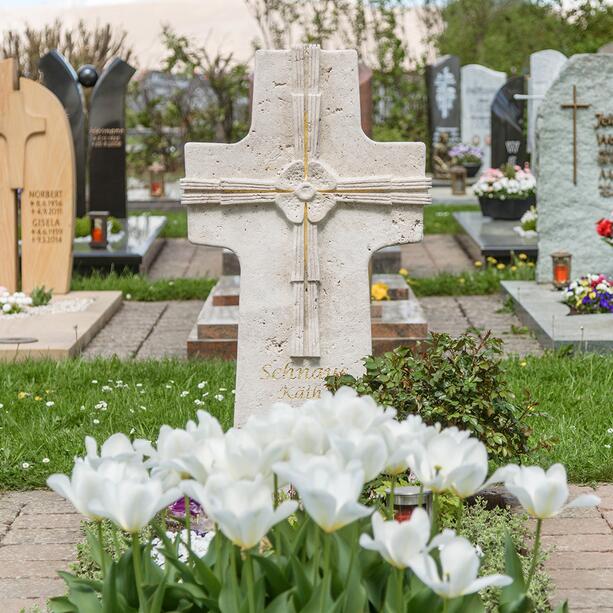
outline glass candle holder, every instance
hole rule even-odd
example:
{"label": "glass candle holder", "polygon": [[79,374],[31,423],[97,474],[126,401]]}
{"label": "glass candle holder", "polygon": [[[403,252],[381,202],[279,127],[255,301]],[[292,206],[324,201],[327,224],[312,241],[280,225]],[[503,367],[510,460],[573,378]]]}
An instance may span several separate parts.
{"label": "glass candle holder", "polygon": [[452,195],[466,195],[466,189],[467,171],[463,166],[455,165],[450,170],[451,185]]}
{"label": "glass candle holder", "polygon": [[158,162],[154,162],[149,168],[149,174],[150,196],[153,198],[162,198],[165,194],[165,178],[164,174],[165,170],[164,166]]}
{"label": "glass candle holder", "polygon": [[560,290],[564,288],[570,283],[571,277],[571,263],[572,255],[568,252],[559,251],[561,252],[555,252],[551,254],[552,262],[552,281],[555,288]]}
{"label": "glass candle holder", "polygon": [[[420,486],[405,486],[395,488],[394,495],[394,520],[401,522],[410,520],[415,509],[420,506]],[[421,505],[427,512],[430,517],[432,508],[432,492],[428,489],[424,489],[421,493]]]}
{"label": "glass candle holder", "polygon": [[108,245],[108,223],[109,211],[90,211],[89,216],[91,221],[90,240],[90,247],[94,249],[106,249]]}

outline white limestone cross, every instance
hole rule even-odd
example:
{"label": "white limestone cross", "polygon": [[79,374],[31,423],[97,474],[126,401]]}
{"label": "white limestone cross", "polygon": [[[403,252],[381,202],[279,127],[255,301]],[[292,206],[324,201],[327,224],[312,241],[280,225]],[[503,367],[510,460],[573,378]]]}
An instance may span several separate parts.
{"label": "white limestone cross", "polygon": [[385,246],[422,239],[422,208],[429,200],[429,181],[425,176],[425,146],[420,143],[374,143],[361,132],[360,121],[357,57],[354,51],[322,51],[315,45],[287,51],[263,51],[257,53],[251,131],[239,144],[190,143],[186,147],[186,175],[183,184],[183,202],[189,210],[189,237],[192,242],[230,248],[237,253],[241,266],[241,280],[235,422],[241,424],[249,414],[271,405],[274,401],[299,402],[320,396],[327,374],[361,371],[361,359],[371,351],[368,264],[373,252]]}

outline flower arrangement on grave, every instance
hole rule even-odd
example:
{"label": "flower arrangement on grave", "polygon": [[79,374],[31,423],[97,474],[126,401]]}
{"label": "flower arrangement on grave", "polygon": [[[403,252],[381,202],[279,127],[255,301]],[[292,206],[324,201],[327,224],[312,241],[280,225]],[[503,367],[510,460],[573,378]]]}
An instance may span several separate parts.
{"label": "flower arrangement on grave", "polygon": [[455,145],[450,149],[449,154],[451,157],[454,164],[464,165],[467,164],[482,164],[483,152],[480,148],[461,143]]}
{"label": "flower arrangement on grave", "polygon": [[473,187],[473,191],[477,196],[485,198],[505,200],[523,200],[536,194],[536,180],[527,163],[523,168],[517,165],[505,165],[498,169],[491,168],[484,171],[480,176],[477,182]]}
{"label": "flower arrangement on grave", "polygon": [[51,301],[52,295],[52,291],[45,288],[44,286],[34,288],[29,296],[23,292],[18,292],[10,293],[6,287],[0,287],[0,314],[9,315],[20,313],[29,308],[34,308],[47,305]]}
{"label": "flower arrangement on grave", "polygon": [[563,290],[563,302],[569,306],[572,312],[580,314],[609,313],[613,313],[613,281],[602,274],[590,274],[573,281]]}
{"label": "flower arrangement on grave", "polygon": [[371,299],[374,301],[381,301],[390,299],[389,292],[389,286],[383,282],[380,282],[372,284],[371,289]]}
{"label": "flower arrangement on grave", "polygon": [[[397,421],[394,409],[386,408],[346,387],[333,394],[328,393],[299,407],[277,404],[267,413],[252,416],[242,428],[232,428],[224,434],[216,419],[202,410],[184,429],[162,426],[156,444],[115,433],[99,450],[94,439],[86,438],[86,457],[76,459],[71,476],[51,475],[47,484],[98,527],[98,536],[90,538],[102,579],[92,580],[62,573],[69,589],[67,595],[50,600],[52,611],[68,613],[90,610],[157,612],[183,610],[260,612],[264,611],[483,611],[479,592],[491,586],[504,587],[501,599],[504,610],[532,610],[528,594],[538,559],[542,521],[558,514],[567,506],[596,506],[599,498],[583,494],[567,505],[569,494],[564,466],[554,465],[547,472],[537,467],[505,466],[488,478],[488,454],[483,443],[455,427],[428,426],[415,414]],[[479,555],[470,542],[452,530],[438,531],[440,496],[447,491],[463,500],[492,482],[503,482],[537,524],[532,561],[526,577],[512,544],[507,549],[507,574],[478,577]],[[401,522],[393,518],[395,482],[409,470],[433,493],[433,514],[418,506],[407,521]],[[383,472],[392,482],[387,507],[376,510],[359,501],[365,484]],[[131,549],[116,559],[102,546],[102,522],[105,518],[131,535]],[[186,529],[169,536],[164,519],[168,505],[183,496]],[[191,500],[196,500],[215,528],[207,543],[192,528]]]}
{"label": "flower arrangement on grave", "polygon": [[[89,240],[91,232],[91,220],[88,216],[84,217],[76,218],[75,223],[75,237],[79,239],[83,239],[87,238]],[[116,236],[121,234],[124,229],[123,225],[116,217],[108,217],[108,234]]]}
{"label": "flower arrangement on grave", "polygon": [[[610,217],[606,218],[602,218],[596,222],[596,230],[599,236],[601,236],[603,241],[613,246],[613,219]],[[610,215],[613,216],[613,213]]]}
{"label": "flower arrangement on grave", "polygon": [[537,228],[538,216],[536,206],[532,206],[521,216],[519,226],[514,226],[514,231],[522,237],[525,238],[537,237]]}

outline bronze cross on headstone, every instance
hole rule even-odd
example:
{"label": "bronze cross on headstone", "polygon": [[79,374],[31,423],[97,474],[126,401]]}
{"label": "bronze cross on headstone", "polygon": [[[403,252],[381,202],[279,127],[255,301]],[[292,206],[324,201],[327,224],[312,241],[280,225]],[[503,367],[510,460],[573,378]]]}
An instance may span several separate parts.
{"label": "bronze cross on headstone", "polygon": [[560,104],[562,109],[572,109],[573,115],[573,184],[577,185],[577,110],[590,108],[591,104],[579,104],[577,101],[576,85],[573,85],[573,103]]}

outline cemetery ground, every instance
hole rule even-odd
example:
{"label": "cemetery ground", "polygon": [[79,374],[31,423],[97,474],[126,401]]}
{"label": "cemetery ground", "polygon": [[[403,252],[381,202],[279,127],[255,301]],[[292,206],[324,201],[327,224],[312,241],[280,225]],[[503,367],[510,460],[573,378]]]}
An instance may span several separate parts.
{"label": "cemetery ground", "polygon": [[[186,242],[186,217],[182,211],[171,211],[165,233],[167,244],[147,277],[132,274],[74,275],[72,289],[118,289],[124,293],[124,306],[88,347],[81,359],[0,364],[0,455],[0,599],[10,611],[39,604],[65,589],[55,572],[76,560],[76,544],[84,539],[79,518],[66,503],[43,489],[48,474],[70,471],[74,456],[83,453],[83,438],[89,434],[101,441],[115,432],[124,432],[134,438],[154,438],[161,423],[180,427],[202,407],[218,418],[225,429],[232,424],[235,363],[217,360],[185,361],[185,338],[219,271],[220,254]],[[602,501],[600,509],[576,510],[546,524],[545,543],[553,549],[537,587],[544,603],[548,593],[548,573],[555,585],[554,602],[568,597],[572,610],[607,611],[613,601],[613,590],[607,589],[613,573],[613,486],[605,485],[613,471],[613,420],[610,415],[610,391],[613,380],[613,356],[542,351],[534,338],[523,328],[498,290],[501,278],[531,279],[534,269],[521,259],[501,267],[498,261],[476,266],[461,250],[452,236],[460,231],[451,214],[454,210],[474,210],[471,205],[454,206],[434,205],[425,208],[425,242],[408,247],[403,262],[409,269],[409,280],[427,315],[431,330],[458,336],[471,327],[490,330],[505,340],[504,376],[518,398],[529,393],[532,410],[524,417],[537,444],[523,462],[546,466],[559,461],[566,465],[574,493],[595,488]],[[492,544],[501,542],[510,518],[477,514],[464,524],[474,541],[490,548],[502,559],[502,549]],[[526,527],[521,521],[515,528],[515,536],[521,539]],[[80,568],[88,566],[81,546]]]}

